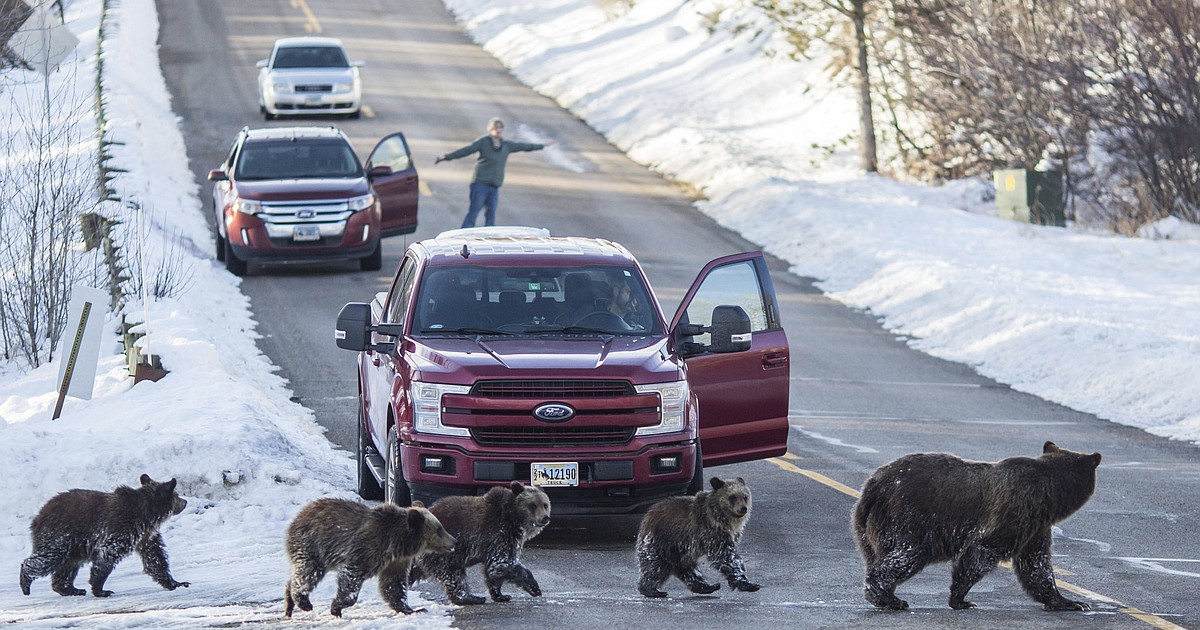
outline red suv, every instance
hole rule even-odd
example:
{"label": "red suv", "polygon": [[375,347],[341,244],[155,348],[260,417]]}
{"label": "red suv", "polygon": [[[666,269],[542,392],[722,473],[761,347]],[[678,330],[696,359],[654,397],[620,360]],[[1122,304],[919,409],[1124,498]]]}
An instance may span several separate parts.
{"label": "red suv", "polygon": [[627,249],[604,239],[550,237],[547,231],[530,228],[476,228],[448,232],[408,247],[389,291],[369,303],[348,303],[339,315],[335,335],[338,347],[359,352],[358,491],[363,497],[405,504],[416,498],[428,503],[450,494],[481,494],[492,486],[517,480],[544,488],[559,514],[638,513],[663,497],[697,491],[703,487],[703,467],[783,455],[788,435],[789,351],[770,277],[761,252],[750,252],[717,258],[703,269],[670,321],[665,319],[637,261]]}
{"label": "red suv", "polygon": [[379,270],[382,265],[381,237],[414,232],[417,226],[418,176],[403,133],[390,134],[375,146],[364,169],[346,136],[335,127],[278,127],[241,130],[221,167],[210,172],[207,179],[214,182],[212,205],[216,227],[216,255],[235,276],[247,273],[249,261],[303,261],[357,258],[363,270]]}

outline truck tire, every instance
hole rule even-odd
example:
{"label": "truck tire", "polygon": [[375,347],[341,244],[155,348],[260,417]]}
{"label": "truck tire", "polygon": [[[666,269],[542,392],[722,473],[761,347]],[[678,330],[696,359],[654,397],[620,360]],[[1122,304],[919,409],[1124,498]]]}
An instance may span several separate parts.
{"label": "truck tire", "polygon": [[380,239],[372,253],[366,257],[360,259],[360,269],[363,271],[379,271],[382,267],[382,239]]}
{"label": "truck tire", "polygon": [[384,501],[405,507],[411,505],[411,497],[410,490],[403,476],[403,470],[400,462],[398,440],[394,431],[389,430],[387,453],[385,460],[385,478]]}
{"label": "truck tire", "polygon": [[369,500],[382,500],[384,496],[384,489],[375,478],[366,459],[369,443],[366,433],[361,400],[358,411],[357,468],[357,492],[362,499]]}

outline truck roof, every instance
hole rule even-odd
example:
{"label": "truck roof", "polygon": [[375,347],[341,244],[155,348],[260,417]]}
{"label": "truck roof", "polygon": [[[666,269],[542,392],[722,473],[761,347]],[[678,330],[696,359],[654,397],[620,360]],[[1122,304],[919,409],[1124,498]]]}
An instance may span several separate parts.
{"label": "truck roof", "polygon": [[492,228],[470,228],[444,232],[436,237],[415,243],[413,247],[422,251],[432,265],[445,265],[462,264],[473,259],[477,263],[480,256],[497,265],[546,264],[562,264],[564,257],[577,264],[601,264],[614,265],[637,264],[634,256],[622,246],[606,239],[579,237],[552,237],[548,230],[538,228],[506,227]]}

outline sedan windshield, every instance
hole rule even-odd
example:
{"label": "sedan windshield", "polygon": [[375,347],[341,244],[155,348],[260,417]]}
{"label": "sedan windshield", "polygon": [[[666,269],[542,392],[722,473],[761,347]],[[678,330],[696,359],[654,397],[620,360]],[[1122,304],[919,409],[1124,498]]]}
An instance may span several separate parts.
{"label": "sedan windshield", "polygon": [[284,47],[277,50],[272,68],[279,69],[304,68],[345,68],[349,67],[345,54],[341,48],[328,46],[305,46],[301,47]]}
{"label": "sedan windshield", "polygon": [[663,334],[658,310],[636,267],[599,266],[579,267],[492,267],[454,266],[430,268],[421,282],[413,329],[420,336],[508,334],[559,334],[582,335],[611,334],[644,336]]}
{"label": "sedan windshield", "polygon": [[362,167],[351,147],[342,141],[283,140],[267,142],[247,142],[242,148],[237,160],[235,177],[242,180],[256,180],[363,177]]}

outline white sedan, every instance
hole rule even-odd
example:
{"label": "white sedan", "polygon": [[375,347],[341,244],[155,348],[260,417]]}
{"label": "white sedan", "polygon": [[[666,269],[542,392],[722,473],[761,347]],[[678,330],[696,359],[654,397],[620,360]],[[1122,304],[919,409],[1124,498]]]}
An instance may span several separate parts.
{"label": "white sedan", "polygon": [[364,63],[360,61],[349,61],[340,40],[326,37],[296,37],[276,40],[270,58],[258,61],[259,74],[258,80],[260,112],[269,120],[281,115],[328,114],[343,114],[353,118],[359,117],[362,103],[362,91],[359,69]]}

